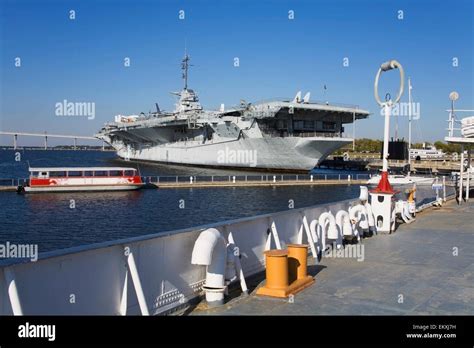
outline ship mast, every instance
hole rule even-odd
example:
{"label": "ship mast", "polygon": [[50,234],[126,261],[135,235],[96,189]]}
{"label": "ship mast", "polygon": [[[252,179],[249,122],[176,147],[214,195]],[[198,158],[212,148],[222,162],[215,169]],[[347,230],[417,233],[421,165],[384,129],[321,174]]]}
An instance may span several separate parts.
{"label": "ship mast", "polygon": [[183,72],[182,76],[184,80],[184,90],[187,90],[188,80],[188,69],[190,65],[189,62],[190,58],[188,54],[185,51],[185,55],[182,61],[182,68]]}

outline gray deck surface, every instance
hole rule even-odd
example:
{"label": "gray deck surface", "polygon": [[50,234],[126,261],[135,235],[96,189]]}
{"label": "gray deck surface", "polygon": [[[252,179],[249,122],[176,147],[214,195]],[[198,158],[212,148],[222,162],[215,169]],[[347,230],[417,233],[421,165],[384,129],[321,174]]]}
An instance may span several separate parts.
{"label": "gray deck surface", "polygon": [[[355,258],[349,259],[323,258],[317,266],[311,260],[310,273],[315,274],[316,283],[295,296],[293,304],[287,300],[257,297],[253,288],[249,297],[235,297],[222,307],[205,310],[201,304],[190,314],[197,315],[422,315],[428,314],[439,315],[474,315],[474,203],[458,206],[452,201],[440,209],[429,209],[417,216],[417,221],[408,225],[402,224],[393,235],[379,235],[363,240],[365,251],[365,260],[359,263]],[[458,248],[458,256],[453,255],[454,248]]]}

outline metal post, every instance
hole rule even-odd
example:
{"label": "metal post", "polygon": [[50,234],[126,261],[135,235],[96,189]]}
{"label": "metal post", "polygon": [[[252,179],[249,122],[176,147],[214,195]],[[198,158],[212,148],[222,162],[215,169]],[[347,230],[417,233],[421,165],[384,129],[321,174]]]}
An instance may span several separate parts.
{"label": "metal post", "polygon": [[466,202],[469,202],[469,182],[471,175],[471,168],[467,168],[466,174],[467,172],[466,181]]}
{"label": "metal post", "polygon": [[409,119],[408,138],[408,151],[409,149],[408,158],[408,171],[411,172],[411,160],[410,151],[411,147],[412,127],[412,105],[411,88],[412,90],[411,81],[409,77],[408,80],[408,89],[409,95],[408,93],[409,101]]}
{"label": "metal post", "polygon": [[105,151],[105,141],[102,141],[102,151]]}
{"label": "metal post", "polygon": [[14,135],[13,144],[14,150],[18,149],[17,148],[17,134]]}
{"label": "metal post", "polygon": [[74,150],[76,150],[77,146],[77,138],[74,138]]}
{"label": "metal post", "polygon": [[148,307],[146,301],[141,284],[137,269],[134,258],[132,252],[130,252],[127,259],[130,272],[130,273],[136,293],[139,305],[142,315],[144,315],[148,316],[149,314]]}
{"label": "metal post", "polygon": [[13,269],[10,268],[12,267],[5,267],[4,270],[4,276],[5,280],[8,290],[8,294],[10,301],[12,309],[14,315],[23,315],[23,313],[16,285],[15,275]]}
{"label": "metal post", "polygon": [[48,138],[46,134],[45,136],[44,145],[44,149],[47,150],[47,145],[48,147],[47,142]]}
{"label": "metal post", "polygon": [[353,151],[355,151],[355,127],[356,127],[355,123],[356,119],[355,116],[355,112],[353,112]]}
{"label": "metal post", "polygon": [[389,135],[390,117],[391,105],[388,104],[390,103],[385,103],[384,108],[385,119],[384,128],[384,132],[383,153],[383,166],[382,171],[387,173],[388,169],[388,157]]}
{"label": "metal post", "polygon": [[463,181],[464,163],[464,145],[461,145],[461,159],[460,166],[459,183],[458,188],[459,186],[459,202],[457,203],[461,204],[463,195]]}
{"label": "metal post", "polygon": [[121,299],[119,311],[122,316],[125,316],[127,312],[127,306],[128,286],[128,268],[125,269],[125,273],[124,286],[123,284]]}
{"label": "metal post", "polygon": [[446,202],[446,184],[445,179],[446,179],[444,175],[442,179],[443,185],[443,201]]}
{"label": "metal post", "polygon": [[469,166],[467,170],[466,185],[466,190],[465,199],[467,203],[469,200],[470,182],[470,178],[471,170]]}

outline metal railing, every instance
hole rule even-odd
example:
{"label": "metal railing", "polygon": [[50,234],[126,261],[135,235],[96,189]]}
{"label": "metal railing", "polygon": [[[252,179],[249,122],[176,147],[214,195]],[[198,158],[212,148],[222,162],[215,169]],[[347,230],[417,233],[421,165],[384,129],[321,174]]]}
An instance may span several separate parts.
{"label": "metal railing", "polygon": [[[248,182],[297,182],[320,181],[341,181],[364,180],[368,180],[371,176],[371,174],[282,174],[270,174],[258,175],[255,174],[251,175],[204,176],[141,176],[143,182],[148,184],[171,183],[191,183],[214,182],[218,183],[227,182],[237,183]],[[15,187],[28,184],[29,180],[28,178],[0,178],[0,186],[7,187]]]}
{"label": "metal railing", "polygon": [[16,187],[22,185],[28,184],[29,180],[28,178],[0,178],[0,186],[9,187]]}
{"label": "metal railing", "polygon": [[152,184],[169,183],[202,183],[217,182],[215,183],[226,182],[238,183],[247,182],[295,182],[326,181],[333,180],[341,181],[364,180],[368,180],[371,176],[371,174],[282,174],[266,174],[262,175],[238,175],[216,176],[143,176],[141,181]]}

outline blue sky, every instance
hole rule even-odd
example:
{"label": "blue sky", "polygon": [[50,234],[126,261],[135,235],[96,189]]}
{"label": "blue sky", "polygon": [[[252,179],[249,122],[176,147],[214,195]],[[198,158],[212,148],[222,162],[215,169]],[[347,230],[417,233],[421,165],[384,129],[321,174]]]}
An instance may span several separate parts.
{"label": "blue sky", "polygon": [[[380,63],[389,59],[398,59],[412,79],[414,101],[421,102],[421,119],[414,124],[413,141],[442,139],[445,135],[449,92],[456,89],[461,97],[456,106],[474,109],[473,74],[474,46],[473,2],[469,0],[423,1],[348,0],[234,1],[201,0],[185,1],[21,1],[1,0],[0,56],[0,129],[83,135],[91,135],[117,114],[132,114],[152,110],[156,101],[165,110],[173,109],[174,99],[168,92],[182,89],[182,82],[179,67],[185,44],[194,64],[190,73],[190,87],[197,91],[205,108],[216,108],[222,103],[229,106],[238,104],[240,99],[255,101],[276,97],[293,97],[298,90],[311,91],[312,99],[358,105],[373,112],[370,118],[357,124],[356,137],[382,138],[383,121],[373,97],[373,79]],[[96,102],[96,116],[93,121],[83,117],[59,117],[55,115],[55,104],[63,100]],[[380,90],[395,93],[398,75],[394,72],[385,76]],[[399,118],[400,134],[407,135],[407,119]],[[40,139],[21,139],[20,144],[40,144]],[[11,144],[11,139],[0,136],[0,144]],[[76,20],[69,20],[70,9],[76,11]],[[130,57],[131,67],[124,67],[124,57]],[[15,67],[15,57],[21,57],[21,68]],[[185,20],[178,19],[179,10],[185,10]],[[238,69],[233,65],[235,56],[241,61]],[[294,10],[295,19],[288,20],[289,10]],[[344,57],[349,58],[349,67],[342,66]],[[453,56],[458,58],[458,68],[452,65]],[[403,11],[403,20],[397,18],[399,9]],[[324,96],[323,85],[328,88]]]}

